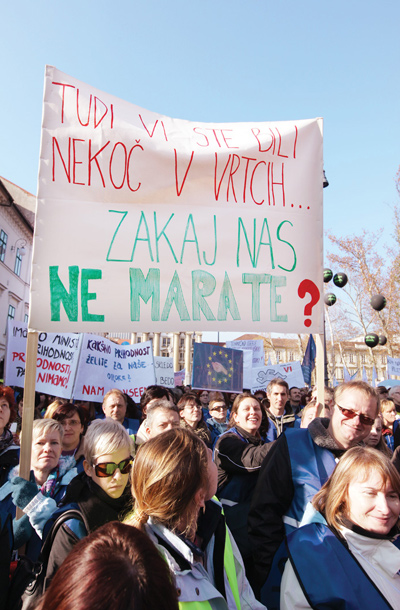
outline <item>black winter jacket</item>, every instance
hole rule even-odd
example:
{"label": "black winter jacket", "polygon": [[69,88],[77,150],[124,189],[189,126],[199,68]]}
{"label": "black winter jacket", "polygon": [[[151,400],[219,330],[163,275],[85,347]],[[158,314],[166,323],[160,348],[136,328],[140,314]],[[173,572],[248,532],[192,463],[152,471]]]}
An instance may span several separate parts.
{"label": "black winter jacket", "polygon": [[128,510],[131,506],[131,499],[129,482],[123,496],[118,499],[111,499],[92,479],[82,472],[69,483],[62,507],[53,517],[57,516],[62,512],[71,508],[78,509],[82,514],[89,530],[82,522],[74,524],[74,520],[65,522],[58,531],[55,538],[50,552],[46,575],[46,579],[49,583],[57,570],[77,542],[86,535],[94,531],[102,525],[111,521],[118,520],[119,516]]}
{"label": "black winter jacket", "polygon": [[[294,488],[287,439],[284,432],[273,444],[270,451],[262,466],[252,498],[248,519],[249,538],[255,562],[256,578],[258,586],[262,586],[268,575],[274,555],[284,538],[285,534],[283,519],[292,503],[294,496]],[[328,434],[329,418],[317,418],[310,423],[308,430],[314,442],[319,446],[329,450],[338,458],[345,452],[336,445],[332,437]]]}

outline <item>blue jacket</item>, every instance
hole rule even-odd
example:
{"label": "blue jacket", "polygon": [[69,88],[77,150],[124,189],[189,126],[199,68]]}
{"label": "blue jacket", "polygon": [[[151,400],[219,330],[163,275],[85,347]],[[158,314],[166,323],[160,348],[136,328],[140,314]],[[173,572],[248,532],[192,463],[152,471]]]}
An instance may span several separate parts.
{"label": "blue jacket", "polygon": [[269,425],[268,430],[266,436],[266,440],[270,442],[276,440],[285,430],[295,427],[295,422],[299,419],[292,411],[292,410],[289,404],[285,408],[284,414],[280,417],[275,416],[270,410],[267,410],[267,413],[269,421]]}
{"label": "blue jacket", "polygon": [[313,609],[320,610],[330,609],[335,610],[357,610],[361,608],[377,610],[387,610],[392,609],[390,605],[345,545],[325,523],[310,523],[292,532],[287,538],[286,545],[290,561],[295,571],[296,576],[308,602]]}
{"label": "blue jacket", "polygon": [[[262,588],[270,572],[268,580],[278,593],[282,572],[281,566],[285,561],[285,552],[282,543],[286,534],[298,526],[308,502],[328,478],[336,464],[335,456],[339,457],[344,451],[337,447],[328,432],[329,420],[317,417],[306,429],[289,429],[276,440],[264,462],[255,489],[249,514],[249,532],[255,563],[255,569],[258,585]],[[263,597],[269,608],[274,607],[268,597]],[[275,607],[279,607],[279,596]]]}
{"label": "blue jacket", "polygon": [[294,490],[294,496],[291,504],[283,519],[285,525],[285,529],[287,534],[298,527],[304,513],[307,503],[311,501],[316,492],[320,490],[322,486],[327,480],[335,468],[336,462],[334,455],[328,450],[321,447],[314,443],[310,434],[304,433],[304,429],[291,429],[286,432]]}

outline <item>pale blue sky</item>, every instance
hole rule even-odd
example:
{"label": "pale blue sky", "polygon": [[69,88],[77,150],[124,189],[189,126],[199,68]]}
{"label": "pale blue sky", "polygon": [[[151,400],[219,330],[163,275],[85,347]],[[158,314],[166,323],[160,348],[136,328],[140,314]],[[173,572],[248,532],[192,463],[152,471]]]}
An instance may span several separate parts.
{"label": "pale blue sky", "polygon": [[2,93],[0,100],[0,174],[31,192],[36,192],[44,66],[49,64],[95,87],[150,110],[178,118],[212,122],[288,120],[322,116],[324,120],[324,149],[325,169],[330,185],[324,192],[324,226],[340,236],[385,225],[385,238],[390,239],[392,208],[398,201],[394,179],[400,163],[399,144],[399,50],[400,3],[396,0],[385,1],[337,0],[329,3],[319,0],[291,0],[273,2],[269,0],[217,0],[187,1],[135,0],[46,2],[42,0],[24,0],[13,3],[3,3],[0,66]]}

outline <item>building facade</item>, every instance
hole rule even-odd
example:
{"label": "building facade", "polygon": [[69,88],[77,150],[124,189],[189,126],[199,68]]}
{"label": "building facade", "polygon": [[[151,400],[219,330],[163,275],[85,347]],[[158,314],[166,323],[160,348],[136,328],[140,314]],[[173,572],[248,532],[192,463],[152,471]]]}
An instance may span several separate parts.
{"label": "building facade", "polygon": [[32,252],[36,199],[33,195],[15,185],[4,178],[0,177],[0,377],[3,378],[4,370],[4,358],[6,349],[8,320],[27,321],[29,312],[29,298]]}
{"label": "building facade", "polygon": [[[387,378],[387,361],[388,351],[385,346],[377,346],[372,350],[366,346],[363,336],[346,341],[326,345],[326,361],[328,377],[330,386],[344,381],[343,364],[353,378],[362,380],[364,370],[368,381],[371,384],[373,380],[373,367],[375,367],[378,382]],[[202,342],[202,332],[187,333],[182,332],[180,333],[138,333],[118,335],[118,341],[126,340],[132,343],[153,340],[154,355],[174,357],[174,368],[176,372],[185,368],[190,373],[192,368],[193,354],[193,346],[195,342]],[[262,340],[264,344],[264,351],[265,363],[277,364],[297,361],[302,362],[308,341],[308,335],[303,335],[292,338],[271,337],[270,335],[245,334],[237,337],[236,340]],[[392,357],[400,359],[400,342],[394,344]],[[315,384],[315,370],[312,379],[312,384]]]}

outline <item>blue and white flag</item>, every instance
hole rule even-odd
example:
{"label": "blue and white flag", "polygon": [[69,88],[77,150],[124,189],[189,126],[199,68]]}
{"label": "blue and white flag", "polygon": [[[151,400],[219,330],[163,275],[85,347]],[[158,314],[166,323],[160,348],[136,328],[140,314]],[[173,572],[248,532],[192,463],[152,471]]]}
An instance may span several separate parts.
{"label": "blue and white flag", "polygon": [[302,364],[302,368],[304,380],[309,386],[311,383],[311,374],[315,366],[316,348],[315,342],[313,338],[312,334],[310,334]]}
{"label": "blue and white flag", "polygon": [[343,365],[343,376],[344,382],[347,382],[351,381],[355,379],[358,373],[358,368],[356,371],[353,375],[351,375],[345,365]]}

